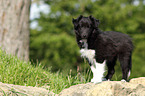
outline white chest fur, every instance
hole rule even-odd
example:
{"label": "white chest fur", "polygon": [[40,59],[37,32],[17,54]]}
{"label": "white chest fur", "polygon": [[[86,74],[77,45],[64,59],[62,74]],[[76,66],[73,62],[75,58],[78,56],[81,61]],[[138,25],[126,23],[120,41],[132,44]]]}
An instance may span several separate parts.
{"label": "white chest fur", "polygon": [[94,60],[95,54],[95,50],[88,49],[88,44],[86,39],[81,40],[79,41],[84,43],[83,47],[84,45],[85,48],[80,50],[81,56],[81,57],[86,58],[89,60],[89,63],[94,64],[95,62],[94,63],[95,58]]}
{"label": "white chest fur", "polygon": [[94,60],[95,54],[95,50],[82,49],[80,50],[81,56],[81,57],[86,58],[89,60],[89,63],[93,64],[95,59]]}
{"label": "white chest fur", "polygon": [[95,50],[88,49],[88,46],[87,39],[84,39],[80,40],[81,44],[82,42],[84,47],[86,47],[80,50],[81,56],[81,57],[89,59],[88,60],[90,64],[91,62],[92,66],[95,62]]}

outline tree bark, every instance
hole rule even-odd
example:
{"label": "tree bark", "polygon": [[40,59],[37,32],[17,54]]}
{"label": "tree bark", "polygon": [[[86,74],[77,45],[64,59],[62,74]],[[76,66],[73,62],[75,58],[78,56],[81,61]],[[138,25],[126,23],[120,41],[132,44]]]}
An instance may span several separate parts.
{"label": "tree bark", "polygon": [[18,56],[19,58],[24,60],[28,60],[29,56],[29,20],[30,8],[31,0],[0,0],[0,47],[8,53],[14,55]]}

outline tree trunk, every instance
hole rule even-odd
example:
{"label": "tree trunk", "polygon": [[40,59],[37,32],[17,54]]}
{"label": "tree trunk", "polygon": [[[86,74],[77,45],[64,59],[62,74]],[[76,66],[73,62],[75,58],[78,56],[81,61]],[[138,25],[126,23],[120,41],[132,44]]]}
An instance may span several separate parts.
{"label": "tree trunk", "polygon": [[28,60],[29,56],[29,16],[31,0],[0,0],[0,47],[8,53],[14,55],[18,56],[19,58],[24,60]]}

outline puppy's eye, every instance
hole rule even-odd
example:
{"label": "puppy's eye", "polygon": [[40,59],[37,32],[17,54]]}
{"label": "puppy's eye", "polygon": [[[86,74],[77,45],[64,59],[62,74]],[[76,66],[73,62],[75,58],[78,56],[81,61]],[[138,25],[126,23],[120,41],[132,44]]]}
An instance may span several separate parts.
{"label": "puppy's eye", "polygon": [[87,27],[88,28],[90,28],[89,24]]}
{"label": "puppy's eye", "polygon": [[79,32],[77,31],[74,32],[78,35],[79,35]]}

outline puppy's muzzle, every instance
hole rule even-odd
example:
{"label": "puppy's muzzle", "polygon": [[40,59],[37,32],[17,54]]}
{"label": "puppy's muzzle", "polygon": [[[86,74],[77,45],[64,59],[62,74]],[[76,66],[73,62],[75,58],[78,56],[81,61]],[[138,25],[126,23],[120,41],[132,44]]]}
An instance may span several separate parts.
{"label": "puppy's muzzle", "polygon": [[85,40],[87,36],[85,35],[83,35],[83,37]]}

